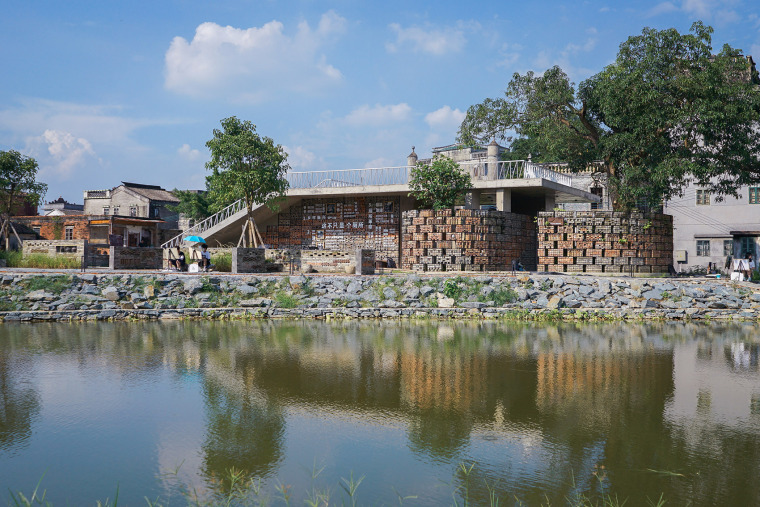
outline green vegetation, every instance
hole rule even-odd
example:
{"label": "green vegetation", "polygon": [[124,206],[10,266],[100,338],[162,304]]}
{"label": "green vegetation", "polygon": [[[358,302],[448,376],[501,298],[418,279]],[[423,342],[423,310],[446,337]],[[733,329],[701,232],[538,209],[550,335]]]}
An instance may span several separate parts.
{"label": "green vegetation", "polygon": [[26,279],[23,283],[26,289],[30,292],[42,290],[55,294],[60,294],[65,290],[69,289],[72,281],[70,276],[46,276],[33,276]]}
{"label": "green vegetation", "polygon": [[218,211],[240,198],[245,200],[248,218],[246,241],[248,246],[256,246],[258,242],[254,234],[253,208],[258,204],[265,204],[273,210],[277,210],[277,202],[283,198],[289,186],[285,176],[290,167],[287,163],[287,154],[281,145],[276,145],[270,137],[261,137],[256,131],[256,126],[249,121],[242,121],[234,116],[221,120],[222,130],[214,129],[213,138],[206,143],[212,157],[205,167],[213,172],[207,180],[209,191],[210,211]]}
{"label": "green vegetation", "polygon": [[299,304],[299,300],[298,296],[293,295],[283,291],[279,291],[274,295],[274,299],[278,306],[282,308],[296,308]]}
{"label": "green vegetation", "polygon": [[444,156],[437,156],[430,165],[420,164],[411,170],[409,181],[410,195],[420,201],[422,205],[434,209],[453,209],[456,203],[472,186],[470,175],[462,170],[456,161]]}
{"label": "green vegetation", "polygon": [[40,205],[47,190],[46,184],[35,181],[39,167],[37,161],[33,158],[25,156],[14,150],[0,151],[0,222],[3,228],[0,232],[0,236],[5,239],[5,250],[10,251],[10,223],[7,219],[26,203],[35,206]]}
{"label": "green vegetation", "polygon": [[760,181],[760,169],[756,150],[746,148],[760,146],[760,131],[752,127],[760,122],[760,95],[756,89],[760,80],[741,51],[726,44],[717,52],[712,47],[713,28],[696,21],[687,35],[672,29],[659,30],[646,27],[640,35],[630,37],[621,44],[615,61],[576,87],[560,67],[555,66],[540,75],[515,73],[508,85],[504,97],[486,100],[470,107],[459,131],[459,141],[465,144],[486,143],[497,137],[511,142],[510,152],[523,158],[529,153],[536,162],[566,162],[571,170],[585,170],[592,164],[608,176],[614,207],[627,210],[642,202],[652,207],[680,193],[688,182],[719,195],[736,195],[740,187]]}
{"label": "green vegetation", "polygon": [[34,253],[24,257],[20,251],[9,251],[0,251],[0,259],[6,260],[7,267],[33,268],[50,269],[78,269],[82,266],[79,258],[64,256],[52,256],[45,254]]}
{"label": "green vegetation", "polygon": [[231,272],[232,268],[232,253],[218,253],[211,256],[211,263],[216,271],[223,272]]}

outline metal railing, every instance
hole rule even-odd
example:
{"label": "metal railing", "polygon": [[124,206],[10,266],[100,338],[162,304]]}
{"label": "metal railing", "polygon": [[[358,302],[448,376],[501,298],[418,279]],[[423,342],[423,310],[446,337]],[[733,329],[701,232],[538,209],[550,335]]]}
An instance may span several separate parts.
{"label": "metal railing", "polygon": [[360,186],[407,184],[411,167],[401,166],[399,167],[392,167],[357,169],[320,171],[302,172],[292,172],[285,175],[292,189],[315,188],[326,188]]}
{"label": "metal railing", "polygon": [[[328,188],[367,186],[403,185],[408,184],[412,166],[302,172],[292,172],[285,175],[291,189]],[[572,177],[552,170],[546,167],[523,160],[505,161],[489,161],[482,159],[458,163],[466,170],[474,181],[532,178],[541,178],[568,186],[572,185]],[[202,235],[208,230],[238,213],[245,208],[245,201],[241,199],[183,232],[162,245],[163,248],[179,246],[186,235]]]}
{"label": "metal railing", "polygon": [[244,199],[240,199],[217,213],[197,223],[192,227],[187,229],[160,246],[163,248],[170,248],[178,246],[182,243],[182,239],[187,236],[196,235],[201,235],[206,231],[245,209],[245,203]]}

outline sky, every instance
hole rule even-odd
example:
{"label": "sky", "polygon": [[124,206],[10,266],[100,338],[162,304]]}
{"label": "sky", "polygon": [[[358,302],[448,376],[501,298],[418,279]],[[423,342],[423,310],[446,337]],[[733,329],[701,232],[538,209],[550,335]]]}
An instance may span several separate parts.
{"label": "sky", "polygon": [[467,108],[489,97],[500,97],[514,73],[540,72],[559,64],[577,84],[614,62],[620,42],[648,27],[686,32],[697,19],[714,27],[713,46],[716,52],[727,43],[760,61],[760,4],[755,0],[591,1],[579,2],[448,1],[255,0],[47,1],[8,1],[0,21],[0,150],[14,149],[39,161],[38,180],[48,184],[47,201],[61,197],[81,205],[84,190],[110,189],[125,181],[183,189],[204,189],[208,151],[205,145],[222,119],[232,116],[255,123],[258,133],[285,147],[292,172],[405,165],[413,145],[421,157],[430,156],[432,148],[453,143]]}

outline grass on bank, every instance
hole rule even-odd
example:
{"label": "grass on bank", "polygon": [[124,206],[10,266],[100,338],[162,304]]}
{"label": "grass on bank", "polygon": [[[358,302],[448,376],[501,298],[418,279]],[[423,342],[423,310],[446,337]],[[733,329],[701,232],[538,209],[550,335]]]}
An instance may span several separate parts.
{"label": "grass on bank", "polygon": [[[304,495],[303,503],[310,506],[349,505],[353,507],[374,503],[365,499],[360,502],[359,493],[366,476],[355,477],[353,470],[348,477],[342,477],[336,486],[331,487],[317,480],[325,467],[318,468],[315,462],[310,471],[310,483],[305,492],[297,492],[289,485],[278,480],[271,486],[272,490],[268,491],[260,478],[256,478],[242,470],[231,468],[214,481],[216,485],[215,491],[204,495],[176,480],[180,468],[160,476],[176,483],[184,499],[180,500],[169,498],[144,499],[149,507],[167,507],[171,505],[181,505],[210,507],[238,505],[298,505],[296,495]],[[474,486],[472,473],[477,464],[463,462],[458,465],[450,482],[444,482],[451,487],[451,506],[487,505],[494,507],[505,505],[514,505],[524,507],[530,505],[553,506],[547,493],[540,504],[530,504],[523,501],[518,495],[497,491],[497,485],[483,479],[487,495],[485,504],[482,497],[474,499],[472,490]],[[594,472],[595,484],[587,491],[578,491],[574,477],[571,486],[575,492],[564,498],[564,502],[557,504],[569,507],[622,507],[629,504],[629,498],[621,498],[611,491],[611,484],[602,467]],[[53,506],[47,499],[47,490],[40,491],[41,479],[28,497],[21,492],[10,492],[10,504],[16,507]],[[663,493],[653,500],[647,496],[645,505],[653,507],[664,507],[666,503]],[[403,495],[394,487],[390,487],[398,497],[399,505],[418,499],[418,495]],[[96,501],[97,507],[118,506],[119,490],[117,485],[114,500]]]}
{"label": "grass on bank", "polygon": [[5,259],[7,267],[28,268],[57,269],[79,269],[82,261],[78,258],[63,256],[52,256],[45,254],[34,253],[24,257],[20,251],[0,251],[0,259]]}

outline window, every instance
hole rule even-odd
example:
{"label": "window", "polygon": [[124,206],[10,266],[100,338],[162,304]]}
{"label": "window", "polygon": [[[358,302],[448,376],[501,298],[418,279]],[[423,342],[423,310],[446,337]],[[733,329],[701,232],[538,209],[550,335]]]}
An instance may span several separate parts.
{"label": "window", "polygon": [[159,218],[160,216],[160,206],[159,208],[158,206],[153,209],[153,214],[155,218]]}
{"label": "window", "polygon": [[696,204],[699,205],[710,205],[710,192],[706,190],[697,190],[696,193]]}
{"label": "window", "polygon": [[724,240],[723,245],[723,255],[726,256],[733,255],[733,240]]}
{"label": "window", "polygon": [[760,204],[760,187],[749,187],[748,191],[749,195],[749,204]]}
{"label": "window", "polygon": [[73,240],[73,235],[74,227],[72,226],[65,226],[65,232],[64,239],[67,240]]}
{"label": "window", "polygon": [[[594,187],[590,188],[590,193],[597,196],[601,199],[603,198],[603,188],[601,187]],[[600,202],[598,203],[591,203],[591,208],[592,210],[601,209],[604,203]]]}
{"label": "window", "polygon": [[113,209],[113,215],[118,215],[119,213],[119,208],[118,206],[114,206]]}
{"label": "window", "polygon": [[108,206],[104,206],[103,209],[103,215],[109,215],[110,209],[110,207]]}
{"label": "window", "polygon": [[129,211],[129,216],[134,217],[138,216],[137,215],[137,207],[135,206],[130,206]]}
{"label": "window", "polygon": [[740,237],[740,254],[743,259],[747,254],[751,254],[755,257],[755,237],[748,236]]}
{"label": "window", "polygon": [[32,227],[32,229],[36,236],[40,236],[41,228],[39,227]]}
{"label": "window", "polygon": [[699,256],[710,256],[710,240],[697,240],[696,244],[697,248],[696,255]]}

